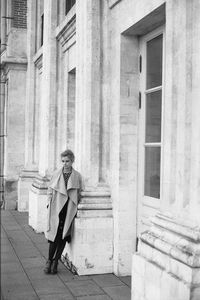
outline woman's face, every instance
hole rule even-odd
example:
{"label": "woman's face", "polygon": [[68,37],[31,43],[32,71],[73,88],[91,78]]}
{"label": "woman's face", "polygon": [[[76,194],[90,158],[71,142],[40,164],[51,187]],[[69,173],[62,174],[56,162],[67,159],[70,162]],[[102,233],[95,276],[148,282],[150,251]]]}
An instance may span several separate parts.
{"label": "woman's face", "polygon": [[68,156],[64,156],[63,158],[62,156],[62,161],[64,168],[64,169],[69,170],[71,169],[73,163]]}

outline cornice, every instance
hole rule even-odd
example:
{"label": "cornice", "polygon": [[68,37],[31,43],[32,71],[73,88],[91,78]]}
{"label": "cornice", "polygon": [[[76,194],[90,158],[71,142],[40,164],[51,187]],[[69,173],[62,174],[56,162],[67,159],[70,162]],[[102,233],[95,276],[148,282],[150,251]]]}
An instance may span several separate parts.
{"label": "cornice", "polygon": [[76,20],[75,7],[70,14],[69,16],[67,15],[65,19],[56,29],[55,34],[57,39],[60,43],[62,47],[64,52],[69,48],[75,43],[76,25]]}
{"label": "cornice", "polygon": [[38,69],[39,70],[42,72],[43,60],[43,47],[39,48],[39,49],[33,57],[33,61],[35,65]]}

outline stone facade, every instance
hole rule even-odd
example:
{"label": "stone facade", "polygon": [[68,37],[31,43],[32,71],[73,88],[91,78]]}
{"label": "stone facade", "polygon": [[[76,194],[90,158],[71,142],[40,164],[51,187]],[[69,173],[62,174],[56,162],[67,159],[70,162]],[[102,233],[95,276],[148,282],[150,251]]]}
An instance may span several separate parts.
{"label": "stone facade", "polygon": [[[1,193],[1,204],[7,209],[16,209],[17,205],[18,181],[20,170],[24,167],[25,143],[25,114],[26,92],[26,87],[27,51],[27,46],[26,39],[27,33],[26,26],[26,22],[17,20],[16,18],[26,20],[27,9],[25,5],[18,15],[12,15],[13,7],[11,1],[1,0],[1,75],[1,117],[3,116],[1,125],[1,155],[2,159],[1,170],[1,189],[4,193]],[[19,5],[20,1],[15,1],[15,5]]]}
{"label": "stone facade", "polygon": [[[54,169],[60,166],[59,155],[65,148],[70,148],[76,153],[75,167],[83,175],[85,186],[75,222],[75,233],[73,243],[67,246],[63,254],[63,260],[80,274],[113,272],[119,275],[132,274],[132,300],[148,300],[199,299],[199,265],[200,229],[199,216],[200,206],[198,198],[199,192],[199,127],[199,87],[200,23],[199,18],[200,6],[197,0],[186,1],[158,0],[77,0],[65,16],[65,1],[47,0],[27,0],[27,30],[11,27],[8,37],[9,48],[2,52],[4,70],[12,85],[8,88],[10,101],[22,95],[21,105],[8,110],[7,121],[14,112],[18,118],[13,133],[18,135],[20,144],[12,145],[12,134],[8,132],[6,145],[11,158],[14,149],[25,149],[23,155],[9,160],[9,168],[6,159],[4,165],[10,181],[15,174],[12,193],[5,193],[7,206],[16,201],[18,179],[18,210],[29,210],[30,224],[38,233],[44,230],[46,195],[49,178]],[[8,69],[10,56],[15,57],[21,77],[15,77],[16,68]],[[27,34],[27,43],[15,48],[19,40],[25,39]],[[148,75],[154,85],[148,88]],[[19,85],[19,79],[27,83]],[[2,34],[2,41],[7,39]],[[155,66],[160,62],[157,71]]]}

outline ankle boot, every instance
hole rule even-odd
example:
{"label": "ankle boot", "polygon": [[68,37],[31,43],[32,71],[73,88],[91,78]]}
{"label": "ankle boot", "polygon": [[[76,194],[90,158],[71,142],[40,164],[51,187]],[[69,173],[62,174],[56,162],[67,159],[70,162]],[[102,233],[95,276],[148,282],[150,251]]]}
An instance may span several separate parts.
{"label": "ankle boot", "polygon": [[51,260],[47,260],[46,265],[44,269],[44,273],[48,274],[51,273],[51,269],[52,261]]}
{"label": "ankle boot", "polygon": [[52,264],[52,274],[57,274],[58,260],[54,260]]}

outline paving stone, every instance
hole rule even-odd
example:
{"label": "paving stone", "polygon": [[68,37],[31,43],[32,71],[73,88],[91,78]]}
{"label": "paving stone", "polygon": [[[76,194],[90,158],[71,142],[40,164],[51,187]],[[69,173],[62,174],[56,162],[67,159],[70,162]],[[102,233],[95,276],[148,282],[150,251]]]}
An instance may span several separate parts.
{"label": "paving stone", "polygon": [[1,290],[2,288],[3,299],[6,300],[12,300],[16,299],[20,300],[24,299],[25,300],[34,299],[38,299],[35,292],[32,287],[31,284],[24,284],[22,281],[19,285],[18,281],[17,283],[10,283],[9,285],[3,286],[2,284]]}
{"label": "paving stone", "polygon": [[29,246],[33,245],[33,244],[30,238],[22,231],[18,232],[17,230],[15,235],[15,232],[13,231],[10,232],[6,232],[8,233],[8,238],[10,242],[13,246],[16,245],[28,245],[26,246],[31,245]]}
{"label": "paving stone", "polygon": [[70,282],[74,280],[74,276],[69,270],[64,267],[65,268],[60,268],[60,264],[59,266],[58,269],[58,275],[62,280],[62,281],[66,282]]}
{"label": "paving stone", "polygon": [[28,258],[41,257],[41,255],[39,251],[33,246],[26,246],[25,244],[24,248],[21,244],[20,246],[16,246],[15,249],[16,253],[19,258]]}
{"label": "paving stone", "polygon": [[3,287],[8,287],[6,286],[12,287],[18,285],[20,286],[21,284],[25,285],[29,285],[30,283],[30,282],[27,277],[24,271],[22,270],[23,271],[13,273],[9,272],[10,273],[2,273],[1,276],[1,282]]}
{"label": "paving stone", "polygon": [[115,286],[111,287],[105,287],[103,288],[106,293],[107,294],[112,298],[110,299],[117,300],[131,300],[131,291],[129,287],[125,286]]}
{"label": "paving stone", "polygon": [[13,230],[12,231],[22,230],[21,229],[20,225],[16,223],[17,224],[13,223],[7,223],[7,225],[5,221],[4,225],[4,229],[7,231],[5,232]]}
{"label": "paving stone", "polygon": [[65,294],[71,296],[71,294],[70,292],[61,280],[55,275],[49,275],[51,274],[47,275],[46,274],[46,279],[41,279],[33,280],[31,281],[34,288],[36,292],[39,296],[47,294]]}
{"label": "paving stone", "polygon": [[6,296],[3,295],[2,298],[3,296],[2,300],[37,300],[39,299],[37,295],[36,296],[35,292],[26,292],[18,293],[16,292],[12,293],[13,292],[6,294]]}
{"label": "paving stone", "polygon": [[11,252],[14,256],[15,253],[13,248],[9,241],[6,243],[1,244],[1,254],[4,253],[6,253],[11,254]]}
{"label": "paving stone", "polygon": [[[72,274],[60,261],[57,275],[46,275],[43,270],[45,265],[49,245],[43,234],[37,234],[28,224],[28,215],[16,211],[11,213],[7,212],[3,215],[2,223],[5,221],[6,232],[2,226],[1,245],[3,250],[1,254],[3,259],[2,262],[1,271],[4,275],[2,279],[4,300],[36,300],[34,299],[49,300],[103,300],[114,299],[127,300],[130,293],[130,288],[122,283],[128,284],[129,278],[122,278],[118,279],[115,275],[111,274],[88,276],[80,276]],[[120,287],[119,291],[110,289]],[[18,227],[19,223],[21,228]],[[122,281],[120,286],[120,281]]]}
{"label": "paving stone", "polygon": [[47,294],[49,295],[44,295],[40,296],[40,300],[72,300],[76,299],[71,295],[61,294],[50,294],[52,295]]}
{"label": "paving stone", "polygon": [[111,298],[106,295],[96,295],[94,296],[89,296],[77,297],[77,300],[110,300]]}
{"label": "paving stone", "polygon": [[89,275],[80,275],[82,276],[78,275],[74,275],[74,280],[84,281],[87,280],[91,280],[91,276]]}
{"label": "paving stone", "polygon": [[45,274],[43,270],[45,265],[45,263],[43,266],[30,268],[26,269],[26,273],[30,280],[32,281],[38,279],[46,279],[48,275],[49,276],[52,276],[50,275]]}
{"label": "paving stone", "polygon": [[120,280],[130,287],[131,287],[131,276],[122,276],[124,277],[119,277]]}
{"label": "paving stone", "polygon": [[75,281],[65,283],[67,287],[71,290],[72,294],[77,297],[78,296],[94,295],[98,295],[105,293],[91,280],[73,280]]}
{"label": "paving stone", "polygon": [[5,263],[9,262],[12,263],[10,262],[14,263],[13,262],[19,263],[19,261],[16,255],[14,255],[16,254],[10,251],[6,252],[8,253],[3,252],[5,253],[1,253],[1,263]]}
{"label": "paving stone", "polygon": [[44,243],[44,242],[48,243],[43,233],[37,233],[33,231],[32,234],[30,231],[29,233],[31,237],[31,240],[34,242],[40,243]]}
{"label": "paving stone", "polygon": [[13,273],[23,271],[23,269],[20,263],[21,262],[12,262],[8,261],[10,262],[1,262],[1,272],[4,273],[8,273],[12,272]]}
{"label": "paving stone", "polygon": [[91,276],[94,281],[101,287],[108,287],[118,285],[122,285],[123,283],[119,280],[118,276],[117,278],[114,274],[100,274],[102,275],[97,275]]}
{"label": "paving stone", "polygon": [[45,259],[42,257],[34,257],[32,258],[25,258],[21,259],[21,262],[24,268],[26,269],[36,267],[44,266],[45,262]]}

